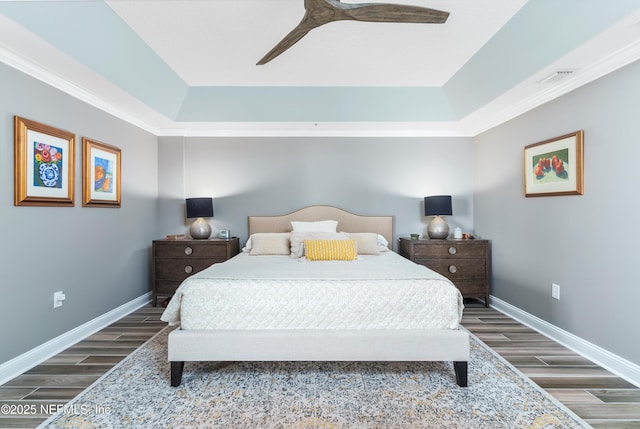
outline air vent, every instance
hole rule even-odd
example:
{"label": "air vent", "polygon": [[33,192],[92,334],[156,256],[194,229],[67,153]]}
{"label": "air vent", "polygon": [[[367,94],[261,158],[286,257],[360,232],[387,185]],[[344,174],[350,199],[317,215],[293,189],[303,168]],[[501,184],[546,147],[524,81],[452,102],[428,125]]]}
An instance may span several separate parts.
{"label": "air vent", "polygon": [[564,69],[562,70],[556,70],[550,75],[540,80],[539,83],[543,84],[554,83],[570,78],[574,74],[576,70],[574,69]]}

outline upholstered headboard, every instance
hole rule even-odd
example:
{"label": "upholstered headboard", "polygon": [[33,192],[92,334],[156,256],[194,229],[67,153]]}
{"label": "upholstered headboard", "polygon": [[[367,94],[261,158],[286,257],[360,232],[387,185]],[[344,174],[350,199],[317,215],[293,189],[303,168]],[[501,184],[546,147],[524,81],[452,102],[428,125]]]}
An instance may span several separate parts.
{"label": "upholstered headboard", "polygon": [[324,205],[318,205],[304,208],[288,214],[273,216],[248,216],[248,227],[249,235],[256,233],[271,232],[288,232],[292,230],[290,221],[309,221],[332,220],[338,221],[337,231],[350,232],[354,233],[363,232],[373,232],[382,235],[389,243],[388,247],[393,248],[393,216],[373,216],[357,215],[335,207]]}

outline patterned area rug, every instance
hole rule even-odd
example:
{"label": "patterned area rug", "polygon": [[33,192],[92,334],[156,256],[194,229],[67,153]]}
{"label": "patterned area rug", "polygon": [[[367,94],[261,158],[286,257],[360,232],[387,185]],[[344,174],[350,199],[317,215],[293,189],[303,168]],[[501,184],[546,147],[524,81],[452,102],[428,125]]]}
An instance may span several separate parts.
{"label": "patterned area rug", "polygon": [[169,367],[166,357],[167,327],[40,427],[51,428],[368,428],[524,428],[541,429],[590,427],[472,336],[468,388],[459,388],[456,383],[451,362],[226,362],[186,363],[182,384],[175,389],[169,386]]}

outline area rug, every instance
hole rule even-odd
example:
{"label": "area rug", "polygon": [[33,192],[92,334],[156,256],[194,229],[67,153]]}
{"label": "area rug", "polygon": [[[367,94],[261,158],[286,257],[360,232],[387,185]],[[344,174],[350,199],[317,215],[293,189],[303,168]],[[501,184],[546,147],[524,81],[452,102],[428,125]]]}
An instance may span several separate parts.
{"label": "area rug", "polygon": [[182,383],[177,389],[169,386],[169,365],[166,359],[167,327],[40,426],[48,428],[316,428],[459,428],[470,429],[529,428],[534,429],[579,428],[589,426],[505,361],[472,335],[469,368],[469,387],[461,388],[456,385],[451,362],[186,362]]}

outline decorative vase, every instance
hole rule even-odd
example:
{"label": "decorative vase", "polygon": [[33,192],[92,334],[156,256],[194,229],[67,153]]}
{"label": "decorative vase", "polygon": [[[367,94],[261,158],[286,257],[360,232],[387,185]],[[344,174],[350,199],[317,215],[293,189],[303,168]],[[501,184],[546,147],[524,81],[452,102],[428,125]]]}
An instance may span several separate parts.
{"label": "decorative vase", "polygon": [[427,227],[427,233],[430,238],[435,239],[446,239],[449,234],[449,226],[443,218],[439,216],[435,216],[429,223]]}
{"label": "decorative vase", "polygon": [[192,238],[197,239],[208,239],[211,235],[212,229],[208,222],[201,217],[198,217],[192,224],[190,228],[190,234]]}

